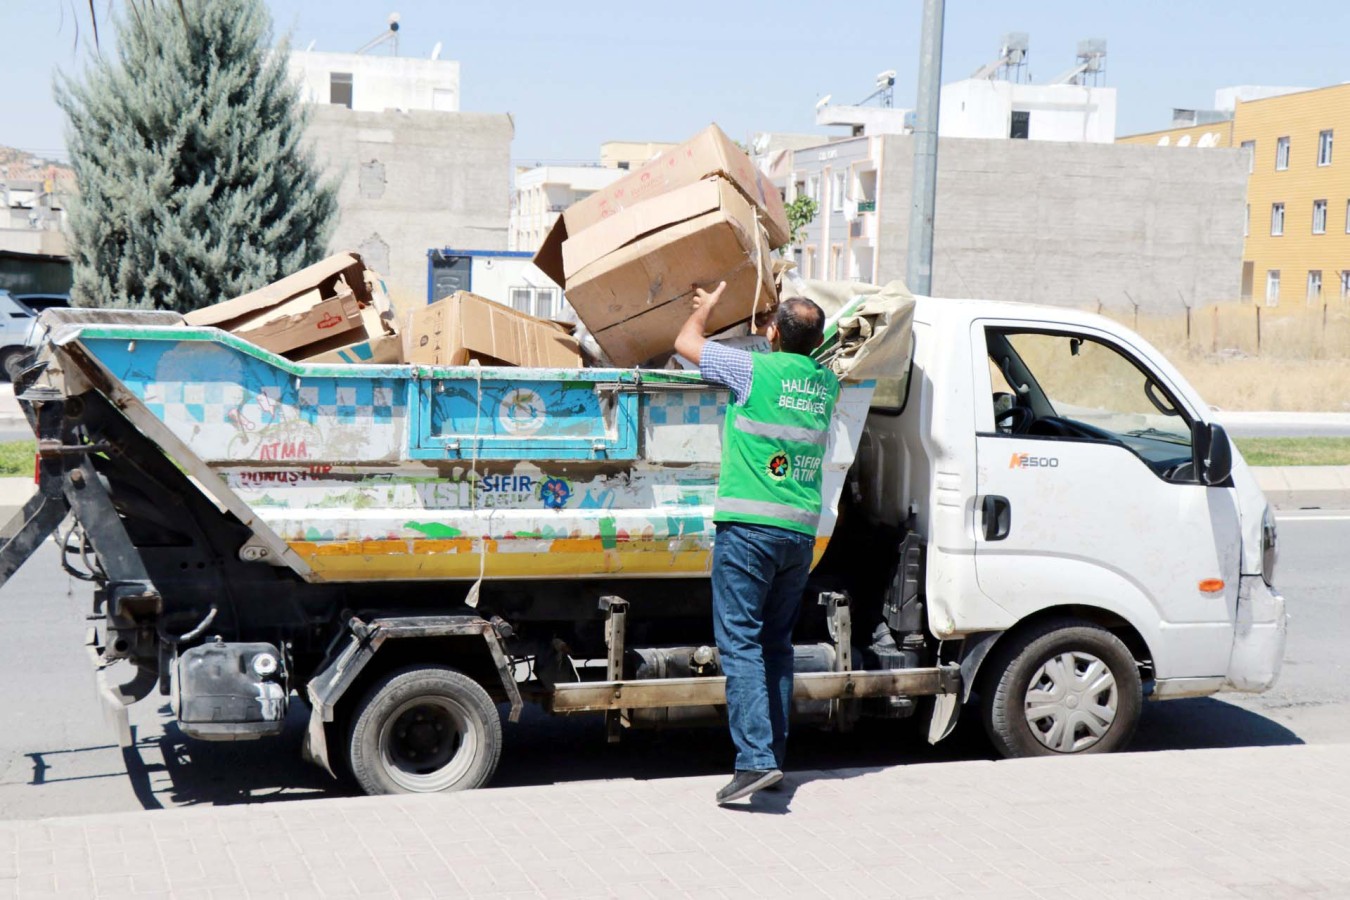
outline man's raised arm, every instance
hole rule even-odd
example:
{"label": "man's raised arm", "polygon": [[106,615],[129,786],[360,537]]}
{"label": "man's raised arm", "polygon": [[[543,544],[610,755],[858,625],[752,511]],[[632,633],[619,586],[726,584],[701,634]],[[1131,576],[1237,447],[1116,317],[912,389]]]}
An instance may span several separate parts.
{"label": "man's raised arm", "polygon": [[696,364],[700,364],[703,348],[707,341],[705,334],[708,320],[714,307],[721,297],[727,285],[723,280],[713,291],[708,292],[696,286],[693,298],[693,311],[682,327],[675,341],[675,351]]}

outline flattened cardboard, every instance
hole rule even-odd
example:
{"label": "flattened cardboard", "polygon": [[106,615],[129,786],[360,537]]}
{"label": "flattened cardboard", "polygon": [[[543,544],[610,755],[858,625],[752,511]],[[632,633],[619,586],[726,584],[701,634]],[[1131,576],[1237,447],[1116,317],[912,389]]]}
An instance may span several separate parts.
{"label": "flattened cardboard", "polygon": [[564,274],[570,280],[585,266],[630,243],[655,231],[731,204],[738,196],[735,188],[722,178],[710,178],[669,192],[628,208],[568,238],[562,245]]}
{"label": "flattened cardboard", "polygon": [[342,346],[329,351],[303,357],[300,361],[312,363],[390,364],[402,364],[402,340],[400,335],[381,334],[377,337]]}
{"label": "flattened cardboard", "polygon": [[217,326],[229,331],[257,313],[314,290],[318,290],[322,298],[331,297],[340,292],[338,284],[339,277],[362,304],[368,304],[373,301],[364,279],[364,265],[359,255],[348,252],[334,255],[250,293],[187,313],[183,317],[187,324],[197,326]]}
{"label": "flattened cardboard", "polygon": [[475,360],[485,365],[507,365],[528,367],[581,368],[582,360],[577,341],[551,322],[522,313],[481,297],[461,291],[414,312],[410,319],[408,361],[412,363],[454,366],[466,365]]}
{"label": "flattened cardboard", "polygon": [[399,364],[403,362],[402,336],[394,332],[391,326],[384,321],[375,307],[361,307],[360,312],[362,328],[306,346],[286,355],[296,361],[323,363]]}
{"label": "flattened cardboard", "polygon": [[672,348],[675,337],[692,310],[688,301],[694,285],[709,288],[724,280],[728,285],[707,326],[712,333],[749,318],[755,310],[771,309],[776,301],[767,242],[755,228],[746,203],[737,193],[722,208],[655,232],[583,268],[570,282],[565,295],[610,361],[620,367],[639,365]]}
{"label": "flattened cardboard", "polygon": [[327,341],[362,328],[361,309],[353,293],[346,292],[327,299],[320,299],[318,290],[313,290],[283,303],[233,329],[236,335],[267,350],[281,354],[322,341]]}

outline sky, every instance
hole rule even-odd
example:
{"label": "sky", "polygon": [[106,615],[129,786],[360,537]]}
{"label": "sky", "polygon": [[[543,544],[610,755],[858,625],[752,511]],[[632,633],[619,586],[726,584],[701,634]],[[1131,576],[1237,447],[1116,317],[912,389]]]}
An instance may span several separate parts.
{"label": "sky", "polygon": [[[384,30],[388,12],[401,13],[400,56],[427,56],[439,41],[443,58],[461,62],[461,109],[511,113],[516,128],[511,154],[516,164],[595,160],[605,140],[681,141],[713,120],[742,141],[756,131],[816,132],[813,107],[827,93],[838,103],[855,103],[872,92],[877,73],[896,69],[895,106],[914,107],[922,0],[782,0],[738,3],[725,0],[546,2],[542,0],[268,0],[277,38],[288,36],[296,47],[350,53]],[[962,79],[996,56],[1002,34],[1018,31],[1030,34],[1029,72],[1040,83],[1071,67],[1080,38],[1105,38],[1108,46],[1106,84],[1118,90],[1118,134],[1166,128],[1172,107],[1209,108],[1216,88],[1241,84],[1322,86],[1350,79],[1345,42],[1350,13],[1348,0],[1024,0],[947,0],[942,80]],[[0,4],[0,32],[9,36],[0,59],[0,144],[60,157],[64,152],[64,123],[50,91],[56,72],[79,73],[93,48],[86,0],[3,0]],[[123,0],[94,0],[98,8],[120,8]]]}

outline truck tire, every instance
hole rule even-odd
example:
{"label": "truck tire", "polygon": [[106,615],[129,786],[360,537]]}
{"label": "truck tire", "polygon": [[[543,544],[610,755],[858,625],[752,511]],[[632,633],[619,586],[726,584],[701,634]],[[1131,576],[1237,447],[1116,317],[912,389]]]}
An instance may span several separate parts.
{"label": "truck tire", "polygon": [[14,382],[26,366],[31,352],[26,346],[18,348],[8,348],[0,352],[0,368],[8,381]]}
{"label": "truck tire", "polygon": [[999,753],[1008,758],[1112,752],[1124,748],[1133,737],[1142,709],[1142,686],[1135,658],[1120,639],[1102,627],[1075,620],[1049,621],[1013,638],[1007,647],[995,647],[982,688],[983,715],[986,731]]}
{"label": "truck tire", "polygon": [[417,666],[394,671],[372,686],[356,708],[349,738],[349,762],[352,773],[366,794],[424,793],[473,789],[485,785],[496,771],[502,744],[501,721],[494,702],[478,682],[455,670],[440,666]]}

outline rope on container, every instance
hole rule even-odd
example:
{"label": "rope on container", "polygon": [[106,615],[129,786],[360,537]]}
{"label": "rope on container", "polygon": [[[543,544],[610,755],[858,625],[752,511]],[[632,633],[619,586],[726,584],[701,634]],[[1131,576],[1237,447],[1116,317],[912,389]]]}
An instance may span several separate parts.
{"label": "rope on container", "polygon": [[[480,442],[483,396],[481,364],[476,360],[472,360],[476,373],[475,424],[471,453],[471,509],[477,513],[478,474],[477,470]],[[487,552],[486,528],[479,538],[479,571],[477,580],[472,584],[466,593],[464,603],[472,608],[477,608],[482,583],[484,578]]]}

